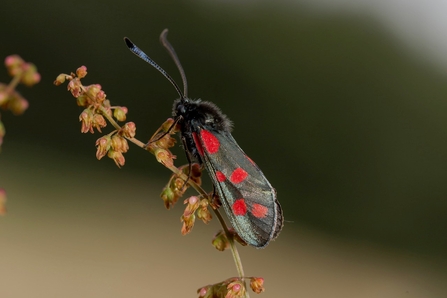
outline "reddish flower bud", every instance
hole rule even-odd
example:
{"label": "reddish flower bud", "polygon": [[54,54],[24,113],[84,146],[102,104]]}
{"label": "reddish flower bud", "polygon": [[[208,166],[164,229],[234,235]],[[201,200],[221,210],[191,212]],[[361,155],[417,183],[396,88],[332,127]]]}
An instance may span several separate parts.
{"label": "reddish flower bud", "polygon": [[129,110],[125,107],[117,107],[116,109],[115,107],[113,114],[115,118],[119,121],[125,121],[126,119],[126,115],[128,111]]}
{"label": "reddish flower bud", "polygon": [[111,141],[111,145],[113,149],[120,152],[125,153],[128,151],[129,147],[126,139],[121,136],[115,134],[112,138]]}
{"label": "reddish flower bud", "polygon": [[155,148],[154,154],[158,162],[159,162],[166,166],[173,166],[175,157],[172,153],[167,150],[158,148],[156,150]]}
{"label": "reddish flower bud", "polygon": [[[174,146],[176,142],[175,138],[171,137],[171,135],[169,134],[165,134],[162,138],[155,142],[156,146],[161,148],[166,149],[170,148]],[[159,137],[159,134],[155,136],[155,138]]]}
{"label": "reddish flower bud", "polygon": [[68,83],[67,88],[72,94],[75,98],[79,97],[82,93],[83,92],[81,86],[82,88],[82,85],[78,79],[73,79]]}
{"label": "reddish flower bud", "polygon": [[[87,96],[94,102],[96,100],[98,92],[102,91],[101,90],[101,85],[97,84],[91,84],[93,85],[85,86],[84,87],[86,91]],[[80,82],[78,79],[76,80]],[[73,79],[72,82],[74,81]]]}
{"label": "reddish flower bud", "polygon": [[226,298],[234,298],[245,297],[245,288],[243,282],[239,280],[237,280],[235,281],[230,283],[227,287],[228,291],[225,297]]}
{"label": "reddish flower bud", "polygon": [[86,66],[83,66],[79,67],[76,71],[76,76],[79,78],[84,78],[87,74],[87,70]]}
{"label": "reddish flower bud", "polygon": [[252,277],[250,280],[250,286],[253,291],[254,292],[258,294],[262,293],[265,290],[263,286],[264,282],[264,279],[261,277]]}
{"label": "reddish flower bud", "polygon": [[93,128],[93,114],[91,110],[90,109],[86,109],[80,114],[79,119],[82,124],[81,131],[81,133],[86,133],[90,131],[92,133],[94,133]]}
{"label": "reddish flower bud", "polygon": [[125,123],[121,130],[122,134],[124,137],[133,138],[136,134],[136,126],[134,122],[128,122],[126,123]]}
{"label": "reddish flower bud", "polygon": [[95,101],[99,104],[100,104],[105,101],[106,97],[105,91],[101,90],[97,93],[96,92]]}
{"label": "reddish flower bud", "polygon": [[197,292],[199,295],[199,297],[197,298],[213,298],[213,290],[212,286],[206,286],[197,290]]}
{"label": "reddish flower bud", "polygon": [[109,158],[113,159],[115,163],[119,168],[125,164],[125,159],[122,153],[114,150],[109,150],[107,155],[108,155]]}
{"label": "reddish flower bud", "polygon": [[192,196],[184,201],[184,204],[188,204],[181,218],[181,220],[183,223],[181,231],[182,235],[185,235],[189,233],[192,229],[194,225],[195,221],[195,216],[194,214],[197,209],[199,206],[200,202],[198,197],[196,196]]}
{"label": "reddish flower bud", "polygon": [[98,160],[105,156],[110,149],[111,145],[111,140],[110,136],[106,135],[98,139],[96,142],[97,149],[96,156]]}
{"label": "reddish flower bud", "polygon": [[98,114],[94,114],[92,123],[93,127],[97,129],[100,133],[102,128],[107,126],[107,123],[102,115]]}

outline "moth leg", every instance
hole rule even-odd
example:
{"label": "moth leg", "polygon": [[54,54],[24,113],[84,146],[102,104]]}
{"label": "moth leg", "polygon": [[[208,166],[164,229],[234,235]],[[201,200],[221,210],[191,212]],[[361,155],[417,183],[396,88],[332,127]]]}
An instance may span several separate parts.
{"label": "moth leg", "polygon": [[167,131],[161,134],[161,136],[160,136],[155,139],[152,138],[157,134],[161,127],[159,128],[146,145],[146,147],[151,143],[155,142],[161,139],[166,135],[170,133],[172,130],[182,118],[182,116],[177,116],[179,117],[176,117],[173,124],[169,127]]}

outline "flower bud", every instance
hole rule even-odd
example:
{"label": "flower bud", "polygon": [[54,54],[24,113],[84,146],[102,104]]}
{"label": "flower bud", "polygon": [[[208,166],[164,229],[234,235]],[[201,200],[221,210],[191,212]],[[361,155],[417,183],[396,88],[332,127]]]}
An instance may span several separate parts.
{"label": "flower bud", "polygon": [[76,76],[79,78],[84,78],[87,74],[87,70],[86,66],[83,66],[79,67],[76,71]]}
{"label": "flower bud", "polygon": [[212,241],[212,244],[217,250],[222,251],[223,251],[229,248],[230,246],[230,244],[227,237],[226,236],[224,231],[222,230],[220,230],[214,237]]}
{"label": "flower bud", "polygon": [[206,199],[204,199],[200,201],[200,204],[197,210],[197,217],[201,220],[206,224],[210,222],[212,218],[212,216],[209,210],[208,209],[208,200]]}
{"label": "flower bud", "polygon": [[73,79],[68,83],[67,88],[72,94],[75,98],[79,97],[83,92],[81,87],[82,85],[78,79]]}
{"label": "flower bud", "polygon": [[262,293],[265,290],[263,286],[264,282],[264,279],[261,277],[252,277],[250,280],[250,286],[253,291],[254,292],[258,294]]}
{"label": "flower bud", "polygon": [[109,150],[111,146],[111,140],[110,136],[107,135],[100,138],[96,141],[97,150],[96,155],[97,159],[99,160],[106,155]]}
{"label": "flower bud", "polygon": [[93,120],[92,124],[100,133],[102,128],[107,126],[107,123],[102,115],[98,114],[94,114],[93,116]]}
{"label": "flower bud", "polygon": [[177,201],[178,199],[178,197],[177,197],[172,189],[168,187],[165,187],[162,192],[160,196],[164,202],[165,207],[168,209],[172,208]]}
{"label": "flower bud", "polygon": [[124,137],[132,138],[135,137],[136,133],[136,126],[134,122],[128,122],[126,123],[125,123],[121,130]]}
{"label": "flower bud", "polygon": [[92,133],[94,133],[93,128],[93,114],[90,109],[86,109],[80,114],[79,119],[82,124],[81,131],[81,133],[86,133],[90,131]]}
{"label": "flower bud", "polygon": [[229,283],[227,287],[228,291],[226,296],[224,297],[227,298],[234,298],[245,297],[245,288],[243,282],[239,280],[236,280],[236,281]]}
{"label": "flower bud", "polygon": [[114,135],[111,139],[111,145],[113,149],[120,152],[125,153],[128,151],[129,147],[127,141],[124,137],[118,135]]}
{"label": "flower bud", "polygon": [[59,74],[56,79],[53,83],[54,83],[54,85],[58,86],[64,83],[67,77],[67,75],[65,74]]}
{"label": "flower bud", "polygon": [[156,150],[155,148],[154,154],[158,162],[159,162],[166,166],[171,167],[173,166],[175,157],[172,153],[167,150],[157,148]]}
{"label": "flower bud", "polygon": [[119,168],[125,164],[125,159],[122,153],[114,150],[109,150],[107,154],[109,158],[113,159],[115,163]]}
{"label": "flower bud", "polygon": [[129,110],[125,107],[118,107],[114,110],[113,114],[115,118],[119,121],[125,121],[126,119],[126,115],[128,111]]}
{"label": "flower bud", "polygon": [[213,290],[212,286],[206,286],[197,290],[197,292],[199,295],[199,297],[197,298],[213,298]]}

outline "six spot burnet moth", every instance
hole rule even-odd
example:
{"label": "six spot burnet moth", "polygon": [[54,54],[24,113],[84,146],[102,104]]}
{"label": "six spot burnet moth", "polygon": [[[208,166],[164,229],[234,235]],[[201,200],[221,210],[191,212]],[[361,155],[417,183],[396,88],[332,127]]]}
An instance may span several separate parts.
{"label": "six spot burnet moth", "polygon": [[165,76],[172,84],[181,97],[174,102],[173,109],[174,122],[180,126],[182,140],[189,160],[193,159],[205,167],[208,172],[228,217],[232,225],[240,237],[249,245],[259,248],[265,247],[269,242],[277,237],[283,226],[283,216],[281,207],[276,196],[276,192],[257,165],[243,152],[231,134],[232,123],[214,103],[198,100],[193,100],[187,97],[187,84],[183,69],[173,48],[166,38],[168,30],[164,29],[159,39],[165,47],[176,64],[181,74],[184,87],[183,93],[171,77],[140,49],[127,38],[124,39],[128,48],[139,57],[150,64]]}

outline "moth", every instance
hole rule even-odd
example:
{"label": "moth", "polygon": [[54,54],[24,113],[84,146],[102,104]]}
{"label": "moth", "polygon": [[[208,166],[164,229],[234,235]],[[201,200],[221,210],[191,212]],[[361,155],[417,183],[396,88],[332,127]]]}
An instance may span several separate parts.
{"label": "moth", "polygon": [[283,226],[283,213],[276,192],[259,167],[245,154],[231,134],[232,128],[232,122],[221,111],[216,105],[211,102],[188,98],[186,76],[176,53],[174,49],[167,39],[167,28],[160,35],[160,41],[167,50],[180,72],[183,82],[184,90],[183,92],[169,74],[157,64],[128,38],[124,38],[127,47],[136,55],[158,70],[173,85],[180,97],[174,101],[172,114],[174,118],[174,123],[179,125],[184,146],[189,161],[193,160],[206,168],[231,224],[238,234],[247,244],[259,248],[265,247],[269,242],[277,237]]}

